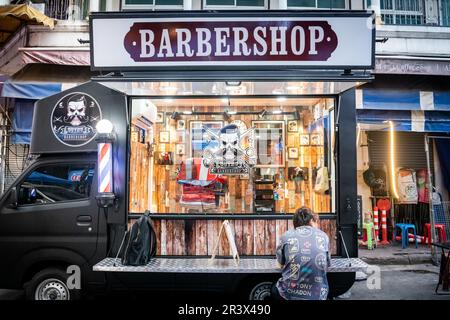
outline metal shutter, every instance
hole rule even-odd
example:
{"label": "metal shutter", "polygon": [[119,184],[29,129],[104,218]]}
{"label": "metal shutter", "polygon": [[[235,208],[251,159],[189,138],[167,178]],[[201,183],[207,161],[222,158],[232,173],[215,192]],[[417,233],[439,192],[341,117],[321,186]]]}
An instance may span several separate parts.
{"label": "metal shutter", "polygon": [[[427,168],[426,156],[424,142],[425,133],[415,132],[395,132],[396,166],[415,169]],[[376,166],[389,165],[389,132],[379,131],[368,132],[368,146],[370,162],[371,164]],[[431,151],[431,168],[433,173],[433,155]]]}

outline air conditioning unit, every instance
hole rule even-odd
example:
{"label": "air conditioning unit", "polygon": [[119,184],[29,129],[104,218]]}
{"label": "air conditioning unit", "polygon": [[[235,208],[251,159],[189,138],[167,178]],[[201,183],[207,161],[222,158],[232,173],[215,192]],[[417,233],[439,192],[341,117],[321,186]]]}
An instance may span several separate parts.
{"label": "air conditioning unit", "polygon": [[132,103],[132,108],[133,112],[132,116],[134,120],[140,123],[143,128],[149,127],[156,122],[157,107],[148,99],[135,99]]}

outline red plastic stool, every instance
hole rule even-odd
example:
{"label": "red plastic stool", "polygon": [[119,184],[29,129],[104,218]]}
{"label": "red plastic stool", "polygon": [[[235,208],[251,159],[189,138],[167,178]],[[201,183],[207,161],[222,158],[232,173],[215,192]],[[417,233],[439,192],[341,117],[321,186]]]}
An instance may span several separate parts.
{"label": "red plastic stool", "polygon": [[[443,224],[435,224],[435,228],[438,234],[438,241],[439,243],[443,243],[447,242],[446,238],[446,234],[445,227]],[[424,244],[429,244],[427,245],[431,246],[431,225],[430,223],[426,223],[425,225],[424,234],[424,240],[425,238]]]}

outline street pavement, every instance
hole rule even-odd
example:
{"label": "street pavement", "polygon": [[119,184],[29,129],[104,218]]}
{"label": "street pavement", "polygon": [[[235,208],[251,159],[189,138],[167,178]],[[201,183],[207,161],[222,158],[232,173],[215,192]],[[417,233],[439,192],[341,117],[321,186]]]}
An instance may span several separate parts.
{"label": "street pavement", "polygon": [[[341,299],[350,300],[436,300],[450,300],[450,296],[439,296],[433,293],[438,280],[438,267],[428,264],[419,264],[409,265],[380,265],[381,275],[380,289],[368,289],[366,280],[357,281],[347,295],[349,297]],[[23,299],[23,293],[20,291],[4,290],[0,289],[0,300],[12,300]]]}
{"label": "street pavement", "polygon": [[438,280],[439,268],[430,264],[418,264],[414,265],[384,265],[380,266],[381,272],[381,276],[380,289],[368,289],[366,280],[356,282],[350,291],[350,297],[345,298],[351,300],[450,300],[450,296],[436,295],[435,290]]}

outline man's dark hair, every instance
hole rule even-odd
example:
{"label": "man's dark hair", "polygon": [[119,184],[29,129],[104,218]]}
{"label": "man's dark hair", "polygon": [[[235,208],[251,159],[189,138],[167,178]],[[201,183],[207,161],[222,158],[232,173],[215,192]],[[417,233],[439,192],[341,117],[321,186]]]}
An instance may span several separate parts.
{"label": "man's dark hair", "polygon": [[304,206],[298,209],[293,216],[293,223],[295,228],[296,228],[309,225],[311,221],[315,221],[316,220],[316,216],[313,211],[309,208]]}
{"label": "man's dark hair", "polygon": [[81,94],[75,94],[75,95],[69,98],[68,102],[84,102],[84,105],[87,105],[87,103],[85,95]]}

